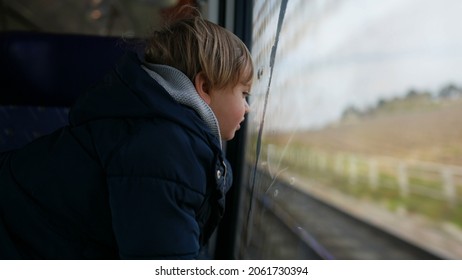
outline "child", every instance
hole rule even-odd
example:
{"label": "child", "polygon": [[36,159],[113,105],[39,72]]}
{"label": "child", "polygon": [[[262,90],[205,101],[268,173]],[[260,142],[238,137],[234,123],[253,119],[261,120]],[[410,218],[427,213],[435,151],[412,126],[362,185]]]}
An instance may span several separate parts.
{"label": "child", "polygon": [[147,42],[144,57],[140,58],[134,53],[127,54],[99,84],[81,96],[71,110],[69,116],[70,124],[17,150],[0,154],[0,259],[183,259],[196,258],[223,215],[225,194],[231,185],[231,168],[224,157],[221,141],[232,139],[249,109],[246,99],[253,79],[253,65],[249,51],[237,37],[228,31],[195,15],[172,23],[154,34]]}

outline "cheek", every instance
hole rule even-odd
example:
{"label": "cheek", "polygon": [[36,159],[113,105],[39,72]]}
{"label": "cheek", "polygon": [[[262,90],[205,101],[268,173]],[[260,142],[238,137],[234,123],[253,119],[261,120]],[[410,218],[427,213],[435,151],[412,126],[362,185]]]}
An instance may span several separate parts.
{"label": "cheek", "polygon": [[239,100],[239,101],[234,103],[231,112],[232,110],[232,118],[237,122],[241,122],[245,114],[246,109],[245,104],[243,101]]}
{"label": "cheek", "polygon": [[222,134],[226,135],[230,133],[234,133],[235,131],[238,127],[242,120],[243,116],[241,110],[238,106],[231,106],[231,104],[228,104],[228,110],[224,111],[219,117],[219,121],[221,130],[222,130]]}
{"label": "cheek", "polygon": [[239,125],[243,120],[244,116],[246,112],[246,104],[244,99],[240,98],[229,98],[231,99],[221,100],[220,104],[214,104],[213,108],[220,125],[221,129],[228,132],[236,130]]}

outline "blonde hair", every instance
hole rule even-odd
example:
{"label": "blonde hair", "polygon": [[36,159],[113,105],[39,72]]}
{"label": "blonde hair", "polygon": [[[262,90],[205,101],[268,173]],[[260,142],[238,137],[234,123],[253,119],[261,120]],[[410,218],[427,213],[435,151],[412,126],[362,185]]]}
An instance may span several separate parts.
{"label": "blonde hair", "polygon": [[245,45],[236,35],[222,27],[204,19],[199,15],[191,15],[168,24],[160,30],[156,31],[147,41],[145,52],[145,57],[146,61],[151,63],[169,65],[181,71],[194,83],[195,76],[199,73],[202,72],[208,80],[210,88],[220,89],[229,86],[234,86],[241,82],[245,84],[252,82],[254,72],[254,68],[251,56],[249,51]]}

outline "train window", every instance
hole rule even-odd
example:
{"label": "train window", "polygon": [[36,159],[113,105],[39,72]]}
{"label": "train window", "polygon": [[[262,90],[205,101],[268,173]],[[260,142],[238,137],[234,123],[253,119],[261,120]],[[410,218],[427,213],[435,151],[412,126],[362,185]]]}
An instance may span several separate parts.
{"label": "train window", "polygon": [[2,0],[0,4],[2,7],[0,14],[1,23],[1,30],[30,30],[42,32],[61,33],[73,33],[106,36],[141,37],[147,35],[150,30],[161,23],[160,13],[164,12],[168,9],[179,3],[195,2],[194,1],[162,0],[117,1],[107,0],[64,0],[60,1],[38,0]]}
{"label": "train window", "polygon": [[252,108],[246,152],[246,171],[242,229],[238,254],[241,259],[300,259],[309,258],[332,259],[462,259],[462,76],[462,34],[460,30],[462,2],[456,0],[426,1],[408,0],[385,1],[349,0],[342,1],[328,0],[319,1],[289,0],[268,1],[256,0],[253,5],[253,28],[252,51],[256,64],[256,77],[250,102]]}

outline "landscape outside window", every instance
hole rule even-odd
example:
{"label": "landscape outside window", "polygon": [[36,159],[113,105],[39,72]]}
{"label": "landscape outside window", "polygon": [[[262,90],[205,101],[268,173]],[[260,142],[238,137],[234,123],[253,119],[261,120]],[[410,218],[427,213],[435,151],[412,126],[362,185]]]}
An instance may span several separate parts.
{"label": "landscape outside window", "polygon": [[279,194],[272,184],[259,182],[259,177],[252,177],[254,165],[271,176],[272,181],[282,180],[307,191],[380,226],[444,253],[449,258],[462,258],[462,75],[462,35],[460,31],[462,2],[455,0],[405,0],[382,1],[354,0],[336,1],[332,0],[316,1],[289,0],[280,34],[273,73],[270,68],[271,51],[275,41],[280,4],[285,1],[255,1],[254,8],[252,53],[256,61],[257,76],[250,102],[252,109],[247,156],[249,179],[248,185],[256,187],[256,192],[265,193],[276,199]]}

